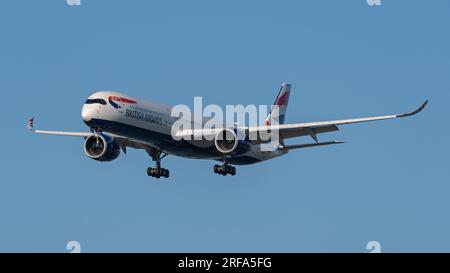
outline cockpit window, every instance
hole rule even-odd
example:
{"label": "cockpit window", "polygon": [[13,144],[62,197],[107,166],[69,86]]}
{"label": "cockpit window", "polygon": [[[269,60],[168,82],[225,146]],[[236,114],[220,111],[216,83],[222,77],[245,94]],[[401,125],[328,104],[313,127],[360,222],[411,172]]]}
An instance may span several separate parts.
{"label": "cockpit window", "polygon": [[102,99],[87,99],[85,103],[86,104],[97,104],[97,103],[99,104],[106,105],[106,101]]}

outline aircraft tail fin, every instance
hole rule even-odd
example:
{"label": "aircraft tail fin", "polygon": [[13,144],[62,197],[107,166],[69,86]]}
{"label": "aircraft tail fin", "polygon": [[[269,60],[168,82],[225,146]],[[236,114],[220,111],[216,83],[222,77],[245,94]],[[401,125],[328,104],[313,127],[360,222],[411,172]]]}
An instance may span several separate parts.
{"label": "aircraft tail fin", "polygon": [[280,124],[284,124],[290,94],[291,90],[291,84],[287,83],[283,83],[281,86],[280,90],[277,97],[267,118],[264,124],[266,125],[270,125],[274,123]]}

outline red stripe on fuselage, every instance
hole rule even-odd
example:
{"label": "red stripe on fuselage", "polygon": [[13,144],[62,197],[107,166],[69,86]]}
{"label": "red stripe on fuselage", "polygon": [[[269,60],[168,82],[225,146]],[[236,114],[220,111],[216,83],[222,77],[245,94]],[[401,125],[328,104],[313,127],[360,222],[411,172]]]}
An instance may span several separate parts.
{"label": "red stripe on fuselage", "polygon": [[136,104],[137,103],[136,101],[121,97],[115,96],[111,96],[107,99],[114,101],[126,103],[132,104]]}

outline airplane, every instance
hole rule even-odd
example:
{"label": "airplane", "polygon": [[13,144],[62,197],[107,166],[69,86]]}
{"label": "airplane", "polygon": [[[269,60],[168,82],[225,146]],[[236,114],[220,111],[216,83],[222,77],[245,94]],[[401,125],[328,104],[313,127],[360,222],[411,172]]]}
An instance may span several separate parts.
{"label": "airplane", "polygon": [[[423,103],[419,108],[412,112],[401,114],[316,122],[295,123],[285,124],[285,117],[291,91],[291,84],[282,84],[271,110],[264,124],[257,126],[244,126],[237,124],[209,129],[181,129],[175,134],[182,139],[175,139],[172,134],[172,126],[177,119],[171,115],[172,107],[158,103],[135,98],[118,92],[108,91],[102,91],[96,92],[89,96],[82,107],[81,116],[85,124],[90,128],[90,132],[79,132],[35,130],[33,126],[34,117],[28,120],[28,128],[32,133],[41,134],[80,137],[84,137],[84,152],[88,157],[97,161],[106,162],[114,160],[119,156],[121,151],[126,155],[128,147],[145,150],[157,166],[147,168],[147,175],[156,178],[169,178],[170,174],[169,170],[161,167],[161,160],[168,155],[172,155],[186,158],[214,160],[222,162],[221,166],[217,164],[213,167],[214,173],[225,176],[229,174],[236,175],[236,165],[248,165],[280,157],[292,150],[319,146],[340,144],[345,143],[340,141],[319,142],[317,135],[338,130],[339,125],[400,118],[416,115],[426,107],[428,100]],[[270,132],[275,130],[279,136],[278,147],[270,151],[264,150],[260,147],[268,142],[259,139],[251,140],[246,136],[252,133]],[[306,136],[313,138],[314,142],[305,144],[285,145],[284,139]],[[199,135],[209,136],[208,140],[204,138],[194,138]],[[238,136],[237,132],[243,132],[244,138]]]}

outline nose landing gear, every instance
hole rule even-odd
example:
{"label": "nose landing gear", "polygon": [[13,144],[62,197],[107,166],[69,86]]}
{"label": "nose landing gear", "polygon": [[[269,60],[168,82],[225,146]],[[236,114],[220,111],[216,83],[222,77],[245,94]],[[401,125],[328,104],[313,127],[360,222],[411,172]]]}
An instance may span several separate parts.
{"label": "nose landing gear", "polygon": [[230,165],[225,162],[223,165],[214,165],[213,169],[214,173],[219,174],[225,176],[228,174],[235,176],[236,174],[236,169],[235,167]]}

